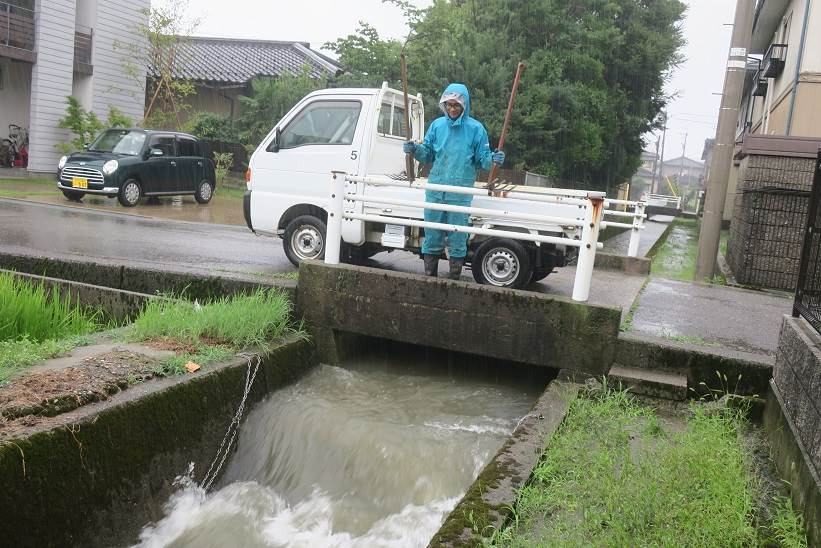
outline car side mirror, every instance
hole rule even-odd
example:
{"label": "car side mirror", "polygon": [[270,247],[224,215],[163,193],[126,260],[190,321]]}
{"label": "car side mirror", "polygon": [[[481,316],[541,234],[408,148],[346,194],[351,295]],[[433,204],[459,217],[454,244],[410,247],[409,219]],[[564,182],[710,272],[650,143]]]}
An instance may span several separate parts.
{"label": "car side mirror", "polygon": [[90,143],[84,143],[83,145],[83,149],[86,150],[88,150],[90,146]]}
{"label": "car side mirror", "polygon": [[160,157],[164,155],[164,153],[162,149],[156,148],[152,148],[149,155],[153,156]]}

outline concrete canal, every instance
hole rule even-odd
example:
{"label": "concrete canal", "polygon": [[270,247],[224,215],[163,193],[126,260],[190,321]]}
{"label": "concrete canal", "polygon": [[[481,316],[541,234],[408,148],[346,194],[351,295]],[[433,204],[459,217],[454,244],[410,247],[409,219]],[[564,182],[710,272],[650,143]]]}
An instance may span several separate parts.
{"label": "concrete canal", "polygon": [[218,485],[206,494],[194,483],[174,494],[167,504],[165,517],[140,532],[142,546],[425,546],[464,493],[545,388],[547,370],[497,382],[498,364],[486,374],[476,374],[477,358],[396,345],[391,349],[346,361],[341,367],[320,365],[295,384],[275,392],[254,407],[240,433],[238,447]]}

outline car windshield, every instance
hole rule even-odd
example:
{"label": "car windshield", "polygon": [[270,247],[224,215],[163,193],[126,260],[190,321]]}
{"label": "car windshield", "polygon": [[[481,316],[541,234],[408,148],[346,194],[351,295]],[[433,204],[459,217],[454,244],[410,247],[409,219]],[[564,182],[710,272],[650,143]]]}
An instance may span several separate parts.
{"label": "car windshield", "polygon": [[100,152],[111,152],[119,154],[134,155],[139,155],[146,138],[146,134],[142,131],[128,130],[107,130],[98,136],[96,140],[90,145],[88,150]]}

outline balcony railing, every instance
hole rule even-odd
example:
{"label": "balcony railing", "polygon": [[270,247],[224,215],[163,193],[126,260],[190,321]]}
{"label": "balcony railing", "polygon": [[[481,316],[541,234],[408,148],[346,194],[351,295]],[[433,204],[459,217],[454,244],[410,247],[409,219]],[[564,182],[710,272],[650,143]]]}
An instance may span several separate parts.
{"label": "balcony railing", "polygon": [[752,94],[754,96],[766,97],[768,86],[768,81],[763,75],[760,69],[755,75],[755,81]]}
{"label": "balcony railing", "polygon": [[75,29],[74,42],[74,71],[85,74],[91,74],[92,68],[92,46],[93,32],[91,28],[81,26],[77,25]]}
{"label": "balcony railing", "polygon": [[774,44],[776,43],[770,45],[762,60],[761,64],[763,72],[763,76],[766,78],[774,78],[779,76],[783,71],[785,64],[787,52],[787,44]]}
{"label": "balcony railing", "polygon": [[5,2],[0,2],[0,46],[4,46],[23,50],[33,52],[35,44],[35,20],[34,11]]}

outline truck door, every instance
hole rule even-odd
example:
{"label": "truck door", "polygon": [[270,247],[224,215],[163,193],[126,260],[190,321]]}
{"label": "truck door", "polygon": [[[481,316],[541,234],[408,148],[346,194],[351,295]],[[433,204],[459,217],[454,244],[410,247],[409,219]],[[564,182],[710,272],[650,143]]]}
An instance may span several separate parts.
{"label": "truck door", "polygon": [[277,229],[276,223],[287,208],[297,204],[311,204],[327,208],[331,171],[344,171],[351,174],[358,174],[361,157],[366,115],[370,101],[369,96],[353,96],[331,98],[315,97],[282,122],[269,138],[264,151],[259,149],[255,155],[253,164],[254,198],[251,203],[251,217],[273,224],[262,228],[273,231]]}

